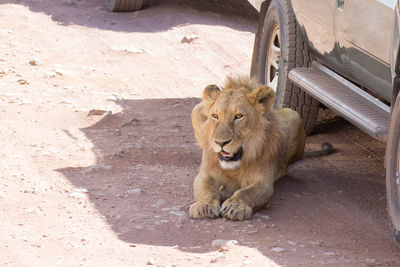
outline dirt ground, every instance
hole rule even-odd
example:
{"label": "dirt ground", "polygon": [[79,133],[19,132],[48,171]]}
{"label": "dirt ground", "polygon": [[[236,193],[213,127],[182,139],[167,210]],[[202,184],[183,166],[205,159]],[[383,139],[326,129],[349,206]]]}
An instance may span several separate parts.
{"label": "dirt ground", "polygon": [[335,153],[324,157],[304,160],[291,168],[288,175],[276,183],[276,191],[270,208],[256,213],[250,221],[232,222],[224,219],[194,220],[187,217],[188,208],[192,201],[192,183],[201,161],[201,150],[195,143],[190,121],[190,111],[198,101],[204,87],[211,83],[221,84],[228,74],[249,74],[254,34],[257,26],[257,13],[244,1],[189,0],[157,1],[149,8],[136,13],[115,14],[105,11],[102,0],[0,0],[0,266],[325,266],[400,266],[400,254],[391,237],[386,210],[384,175],[384,145],[367,136],[340,118],[322,120],[308,140],[307,150],[317,149],[322,142],[330,141],[336,149]]}

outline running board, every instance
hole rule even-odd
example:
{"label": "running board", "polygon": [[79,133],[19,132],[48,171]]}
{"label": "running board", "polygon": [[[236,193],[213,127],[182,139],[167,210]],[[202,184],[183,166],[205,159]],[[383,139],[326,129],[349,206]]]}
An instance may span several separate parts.
{"label": "running board", "polygon": [[318,63],[314,62],[310,68],[298,68],[292,69],[289,73],[289,79],[295,84],[300,87],[310,95],[359,128],[366,133],[379,140],[386,141],[388,130],[390,107],[332,71]]}

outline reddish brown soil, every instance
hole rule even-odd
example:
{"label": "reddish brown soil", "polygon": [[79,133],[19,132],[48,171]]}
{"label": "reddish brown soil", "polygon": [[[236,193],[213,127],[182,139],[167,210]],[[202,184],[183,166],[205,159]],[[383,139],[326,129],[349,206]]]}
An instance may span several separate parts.
{"label": "reddish brown soil", "polygon": [[400,254],[391,237],[386,210],[384,176],[384,144],[374,140],[339,118],[322,120],[308,140],[307,149],[318,149],[322,142],[330,141],[337,151],[329,156],[304,160],[291,168],[288,175],[276,183],[276,191],[270,208],[256,213],[250,221],[234,222],[223,219],[194,220],[187,217],[188,207],[192,201],[192,183],[201,161],[201,150],[195,143],[190,121],[190,113],[204,87],[210,83],[221,84],[228,74],[248,74],[257,15],[245,1],[191,1],[187,0],[159,1],[149,8],[135,13],[115,14],[105,11],[101,0],[9,0],[0,0],[0,222],[0,264],[7,266],[146,266],[400,266]]}

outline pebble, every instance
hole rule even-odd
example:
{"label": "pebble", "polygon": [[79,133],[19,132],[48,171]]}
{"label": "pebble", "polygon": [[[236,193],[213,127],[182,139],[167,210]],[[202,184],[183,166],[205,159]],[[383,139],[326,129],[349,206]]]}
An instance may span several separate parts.
{"label": "pebble", "polygon": [[190,34],[192,35],[185,36],[182,38],[181,43],[190,43],[200,38],[199,37],[199,36],[194,34]]}
{"label": "pebble", "polygon": [[332,252],[325,252],[324,254],[328,256],[336,256],[336,253]]}
{"label": "pebble", "polygon": [[69,197],[76,199],[80,199],[85,197],[85,194],[78,192],[71,192],[69,195]]}
{"label": "pebble", "polygon": [[42,214],[44,213],[40,210],[34,207],[30,207],[32,208],[28,208],[24,209],[24,214]]}
{"label": "pebble", "polygon": [[269,250],[273,252],[281,253],[287,251],[283,248],[281,247],[274,247]]}
{"label": "pebble", "polygon": [[73,74],[73,72],[72,71],[59,68],[57,68],[53,71],[57,74],[61,76],[72,76]]}
{"label": "pebble", "polygon": [[157,208],[166,203],[166,200],[161,199],[160,198],[157,202],[152,205],[152,207],[153,207]]}
{"label": "pebble", "polygon": [[377,261],[374,259],[365,259],[364,262],[369,266],[373,266],[377,265]]}
{"label": "pebble", "polygon": [[56,76],[56,72],[52,71],[48,71],[50,72],[45,72],[45,77],[50,78],[52,78]]}
{"label": "pebble", "polygon": [[212,247],[218,247],[228,245],[237,245],[238,243],[238,241],[236,240],[229,240],[215,239],[217,240],[213,240],[211,244]]}
{"label": "pebble", "polygon": [[146,264],[149,265],[154,265],[155,261],[154,259],[149,259]]}
{"label": "pebble", "polygon": [[116,51],[120,51],[129,53],[134,54],[144,54],[146,52],[145,50],[141,48],[129,47],[117,47],[113,46],[112,45],[111,50]]}
{"label": "pebble", "polygon": [[29,62],[29,64],[33,66],[37,66],[41,64],[41,62],[37,59],[31,59]]}
{"label": "pebble", "polygon": [[22,85],[29,84],[27,80],[25,79],[18,79],[17,82]]}
{"label": "pebble", "polygon": [[88,193],[89,192],[88,189],[84,188],[74,188],[73,191],[80,193]]}
{"label": "pebble", "polygon": [[138,194],[142,193],[142,190],[139,188],[132,188],[134,189],[130,189],[125,192],[128,194]]}
{"label": "pebble", "polygon": [[99,116],[104,114],[108,111],[96,109],[93,109],[89,111],[87,115],[88,116]]}

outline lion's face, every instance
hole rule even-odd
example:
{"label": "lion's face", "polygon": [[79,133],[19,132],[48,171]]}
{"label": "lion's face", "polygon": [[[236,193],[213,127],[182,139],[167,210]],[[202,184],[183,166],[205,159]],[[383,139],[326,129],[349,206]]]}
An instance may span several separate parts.
{"label": "lion's face", "polygon": [[274,92],[269,87],[262,86],[250,92],[248,88],[224,88],[221,90],[215,86],[208,86],[205,90],[203,96],[205,100],[210,102],[210,107],[208,113],[207,123],[208,141],[211,148],[218,156],[220,166],[226,170],[232,170],[238,168],[241,164],[243,160],[252,160],[260,149],[258,146],[262,146],[265,136],[265,129],[268,123],[264,115],[271,109],[274,98]]}

